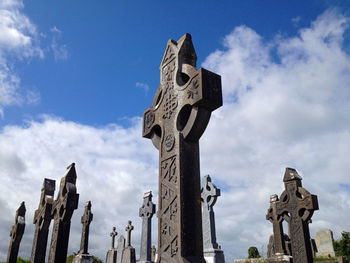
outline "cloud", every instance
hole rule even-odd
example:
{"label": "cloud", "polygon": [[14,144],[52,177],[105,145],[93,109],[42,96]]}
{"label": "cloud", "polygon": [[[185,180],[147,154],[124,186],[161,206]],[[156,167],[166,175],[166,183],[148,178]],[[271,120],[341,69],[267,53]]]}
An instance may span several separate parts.
{"label": "cloud", "polygon": [[26,101],[26,98],[20,90],[20,79],[17,75],[13,67],[13,62],[17,59],[21,60],[33,57],[38,57],[43,58],[44,54],[38,44],[38,35],[36,27],[25,14],[20,11],[23,7],[23,2],[18,0],[6,0],[0,2],[0,86],[0,115],[3,116],[3,111],[6,106],[23,104],[23,102],[30,103],[32,101]]}
{"label": "cloud", "polygon": [[50,31],[52,32],[53,36],[51,44],[51,48],[54,56],[55,61],[64,60],[68,59],[69,54],[67,48],[68,47],[64,44],[62,44],[62,45],[58,43],[58,39],[60,39],[62,34],[62,31],[60,30],[55,26],[53,27],[52,27]]}
{"label": "cloud", "polygon": [[[265,218],[271,193],[281,194],[283,187],[282,179],[285,167],[295,167],[303,178],[303,186],[312,193],[318,195],[320,210],[315,212],[310,226],[312,235],[320,228],[331,228],[337,238],[342,230],[350,230],[348,215],[350,208],[350,179],[347,170],[350,136],[350,91],[348,87],[350,75],[350,59],[343,46],[344,36],[348,29],[349,19],[331,10],[322,14],[307,28],[301,29],[296,37],[286,38],[277,37],[271,42],[266,42],[263,37],[247,26],[236,27],[224,40],[222,49],[214,52],[204,61],[202,66],[222,75],[224,106],[213,113],[209,125],[200,142],[201,154],[201,175],[210,174],[214,183],[222,192],[214,208],[216,215],[217,240],[225,251],[226,261],[247,256],[247,251],[250,246],[266,249],[268,238],[272,231],[272,226]],[[81,226],[80,220],[86,200],[91,200],[94,220],[91,224],[89,251],[103,259],[110,244],[109,234],[115,225],[121,235],[129,218],[136,227],[131,241],[139,252],[141,220],[138,216],[138,209],[142,203],[143,192],[153,189],[155,201],[158,194],[158,153],[149,140],[141,138],[141,119],[136,117],[128,128],[116,125],[93,127],[45,115],[42,120],[29,122],[24,126],[5,126],[0,133],[0,166],[2,176],[0,208],[4,215],[0,218],[0,235],[7,237],[13,221],[15,211],[23,199],[27,205],[27,226],[21,246],[20,255],[25,258],[29,258],[34,228],[31,221],[39,200],[41,187],[44,177],[56,179],[56,195],[59,181],[63,175],[68,164],[75,161],[77,170],[77,188],[80,195],[79,209],[74,212],[69,247],[69,253],[79,250]],[[5,259],[7,251],[6,237],[0,248],[0,258]],[[156,216],[153,220],[153,244],[157,242]]]}
{"label": "cloud", "polygon": [[149,85],[144,83],[136,82],[136,87],[139,88],[143,89],[146,95],[148,93],[149,89]]}

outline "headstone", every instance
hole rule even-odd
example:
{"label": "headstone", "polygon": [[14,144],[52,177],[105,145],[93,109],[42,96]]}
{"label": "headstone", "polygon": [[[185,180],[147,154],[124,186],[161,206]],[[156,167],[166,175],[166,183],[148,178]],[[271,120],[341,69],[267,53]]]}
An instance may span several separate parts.
{"label": "headstone", "polygon": [[139,215],[142,219],[142,232],[141,237],[140,258],[139,262],[150,262],[152,261],[151,250],[151,220],[155,211],[155,204],[153,204],[152,199],[152,192],[150,191],[144,194],[142,207],[139,210]]}
{"label": "headstone", "polygon": [[45,178],[43,184],[41,191],[41,195],[38,209],[35,211],[33,223],[35,224],[35,230],[30,263],[44,263],[45,261],[47,244],[48,238],[49,228],[52,218],[51,212],[54,201],[55,181],[50,179]]}
{"label": "headstone", "polygon": [[108,251],[106,257],[106,263],[116,263],[117,257],[117,249],[114,247],[115,243],[115,237],[116,237],[118,233],[116,231],[116,227],[113,227],[112,232],[111,231],[110,235],[112,238],[111,248]]}
{"label": "headstone", "polygon": [[284,237],[282,222],[283,222],[283,216],[277,214],[276,206],[278,201],[279,201],[278,196],[275,194],[270,196],[270,207],[267,212],[266,219],[270,221],[273,225],[273,235],[274,236],[270,237],[268,249],[268,257],[267,262],[291,262],[291,258],[292,257],[288,256],[285,242]]}
{"label": "headstone", "polygon": [[219,247],[216,240],[215,217],[213,207],[215,204],[218,196],[220,196],[220,190],[212,183],[209,175],[205,175],[203,179],[201,190],[202,214],[203,239],[203,247],[204,257],[207,263],[225,263],[224,253]]}
{"label": "headstone", "polygon": [[154,262],[156,262],[156,251],[157,253],[155,245],[152,245],[151,252],[151,260]]}
{"label": "headstone", "polygon": [[79,194],[77,194],[76,183],[76,175],[75,164],[73,163],[68,166],[65,174],[60,183],[60,189],[57,198],[54,203],[52,210],[52,214],[54,219],[53,231],[51,241],[48,263],[62,263],[66,262],[71,220],[74,211],[78,206]]}
{"label": "headstone", "polygon": [[88,252],[89,231],[89,227],[91,222],[93,219],[93,215],[91,212],[91,201],[88,201],[85,206],[84,214],[81,218],[82,228],[81,243],[79,253],[74,257],[73,262],[74,263],[91,263],[93,262],[93,258]]}
{"label": "headstone", "polygon": [[122,258],[122,263],[136,263],[136,256],[134,247],[131,246],[131,232],[134,228],[131,221],[128,221],[128,224],[125,230],[127,233],[127,246],[124,248]]}
{"label": "headstone", "polygon": [[317,196],[310,194],[307,190],[303,188],[301,182],[302,178],[298,174],[296,170],[292,168],[286,168],[284,177],[285,191],[281,194],[280,199],[276,204],[277,215],[282,216],[288,223],[291,242],[292,253],[293,259],[293,263],[306,263],[313,262],[312,252],[308,222],[311,218],[315,210],[318,210],[318,205]]}
{"label": "headstone", "polygon": [[12,227],[10,234],[10,243],[8,252],[7,263],[16,263],[19,250],[20,243],[25,229],[25,212],[26,214],[25,202],[23,201],[19,207],[16,212],[15,221],[14,225]]}
{"label": "headstone", "polygon": [[165,262],[169,263],[176,262],[205,262],[203,257],[202,222],[200,197],[199,140],[209,121],[211,112],[222,105],[221,80],[220,76],[204,69],[196,69],[196,63],[197,57],[189,34],[185,34],[179,41],[169,40],[160,66],[160,84],[157,90],[151,107],[144,112],[143,121],[143,137],[150,138],[159,152],[159,197],[158,202],[159,206],[158,215],[158,263]]}
{"label": "headstone", "polygon": [[317,253],[316,253],[318,257],[335,257],[334,245],[333,232],[329,229],[322,229],[318,231],[317,230],[316,235]]}
{"label": "headstone", "polygon": [[116,262],[118,263],[122,263],[123,259],[123,254],[125,247],[125,239],[123,235],[121,235],[118,240],[117,245],[117,258]]}

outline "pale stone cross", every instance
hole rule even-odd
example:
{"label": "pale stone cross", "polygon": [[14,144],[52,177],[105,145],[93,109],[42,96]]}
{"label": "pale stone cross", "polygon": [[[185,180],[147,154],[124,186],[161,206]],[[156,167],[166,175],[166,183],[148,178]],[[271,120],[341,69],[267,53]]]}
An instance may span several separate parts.
{"label": "pale stone cross", "polygon": [[88,254],[88,248],[89,232],[89,228],[90,224],[93,219],[93,213],[91,213],[91,201],[88,201],[85,206],[84,214],[81,218],[82,228],[82,232],[80,248],[80,253],[83,254]]}
{"label": "pale stone cross", "polygon": [[144,112],[143,121],[143,137],[150,138],[159,152],[159,183],[158,236],[158,263],[163,262],[172,263],[185,261],[192,262],[204,262],[202,238],[202,222],[200,196],[199,139],[205,130],[210,118],[211,112],[222,105],[221,76],[204,69],[196,69],[196,63],[197,57],[189,34],[185,34],[179,41],[169,40],[160,66],[160,84],[157,90],[151,107]]}
{"label": "pale stone cross", "polygon": [[281,194],[280,199],[276,206],[277,215],[282,216],[289,223],[289,231],[291,242],[291,246],[293,259],[293,263],[306,263],[313,262],[311,243],[308,223],[312,216],[314,211],[318,209],[318,203],[317,196],[310,194],[307,190],[303,188],[301,182],[302,178],[298,174],[296,170],[292,168],[287,168],[284,177],[285,191]]}
{"label": "pale stone cross", "polygon": [[115,240],[115,236],[116,237],[118,233],[116,231],[116,227],[113,227],[112,232],[110,234],[111,238],[112,236],[112,241],[111,248],[114,249]]}
{"label": "pale stone cross", "polygon": [[44,263],[45,261],[46,251],[48,238],[49,228],[52,218],[51,212],[54,200],[55,180],[45,178],[43,184],[41,191],[41,195],[38,209],[35,211],[33,223],[35,224],[35,230],[32,249],[31,258],[30,263]]}
{"label": "pale stone cross", "polygon": [[134,226],[132,226],[132,221],[129,220],[128,223],[127,228],[126,226],[125,230],[127,233],[127,247],[131,246],[131,232],[134,228]]}

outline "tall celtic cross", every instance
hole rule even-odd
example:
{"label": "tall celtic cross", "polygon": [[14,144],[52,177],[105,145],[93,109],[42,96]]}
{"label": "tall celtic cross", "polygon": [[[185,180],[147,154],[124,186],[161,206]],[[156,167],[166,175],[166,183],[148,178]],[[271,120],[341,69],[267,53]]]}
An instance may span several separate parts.
{"label": "tall celtic cross", "polygon": [[32,249],[31,258],[30,263],[44,263],[45,261],[46,251],[48,238],[49,228],[52,218],[51,212],[54,201],[55,181],[50,179],[45,178],[42,187],[40,200],[38,208],[35,212],[34,217],[33,224],[35,224],[35,230]]}
{"label": "tall celtic cross", "polygon": [[54,218],[54,222],[49,255],[48,263],[61,263],[66,262],[71,220],[74,211],[78,206],[79,194],[77,194],[76,183],[76,172],[74,162],[68,166],[65,175],[61,179],[59,192],[57,198],[54,203],[52,210],[52,214]]}
{"label": "tall celtic cross", "polygon": [[134,228],[134,226],[132,226],[132,220],[131,222],[129,219],[128,224],[125,229],[125,230],[127,233],[127,247],[130,247],[131,245],[131,232]]}
{"label": "tall celtic cross", "polygon": [[114,249],[115,243],[115,237],[116,237],[118,233],[116,231],[116,227],[113,227],[112,232],[111,231],[110,235],[112,238],[111,248]]}
{"label": "tall celtic cross", "polygon": [[292,168],[286,168],[284,177],[285,191],[281,194],[280,199],[276,204],[277,215],[282,216],[289,223],[289,234],[290,234],[293,263],[306,263],[313,262],[312,250],[311,246],[309,228],[308,224],[315,210],[318,210],[318,203],[317,196],[310,194],[307,190],[303,188],[301,182],[302,178],[298,174],[296,170]]}
{"label": "tall celtic cross", "polygon": [[270,196],[270,207],[267,212],[266,217],[266,219],[270,221],[273,225],[273,248],[274,254],[283,255],[287,255],[285,244],[283,228],[282,224],[283,220],[283,216],[277,214],[277,210],[276,208],[278,200],[279,202],[278,196],[275,194]]}
{"label": "tall celtic cross", "polygon": [[152,199],[152,192],[150,191],[144,194],[142,207],[139,210],[139,215],[142,219],[142,230],[141,239],[140,256],[140,260],[138,261],[145,262],[150,262],[152,261],[151,254],[151,220],[155,211],[155,204],[153,204]]}
{"label": "tall celtic cross", "polygon": [[26,214],[25,202],[22,202],[19,208],[17,209],[15,218],[15,222],[11,229],[10,236],[10,243],[8,252],[7,263],[16,263],[19,250],[20,243],[25,229],[25,212]]}
{"label": "tall celtic cross", "polygon": [[155,146],[159,151],[159,177],[158,242],[158,262],[204,262],[203,256],[200,191],[199,140],[209,121],[211,112],[222,105],[221,76],[204,69],[196,69],[196,63],[197,57],[189,34],[185,34],[179,41],[169,40],[160,66],[160,84],[157,90],[151,107],[144,112],[143,121],[143,137],[150,138]]}
{"label": "tall celtic cross", "polygon": [[84,214],[81,218],[82,228],[82,233],[81,240],[80,249],[79,253],[84,254],[88,254],[88,248],[89,232],[89,228],[90,224],[93,219],[93,215],[91,212],[91,201],[88,201],[85,206]]}

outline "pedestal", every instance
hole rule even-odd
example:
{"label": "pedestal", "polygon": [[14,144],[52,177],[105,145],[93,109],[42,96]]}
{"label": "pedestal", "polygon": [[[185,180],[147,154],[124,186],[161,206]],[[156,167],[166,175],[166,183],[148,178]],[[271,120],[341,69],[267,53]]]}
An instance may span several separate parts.
{"label": "pedestal", "polygon": [[220,249],[206,249],[208,250],[204,250],[204,256],[206,263],[225,263],[225,260],[223,251]]}
{"label": "pedestal", "polygon": [[117,249],[109,249],[107,252],[106,259],[106,263],[116,263],[117,257]]}
{"label": "pedestal", "polygon": [[74,257],[73,262],[74,263],[93,263],[93,259],[91,255],[87,254],[78,254]]}

